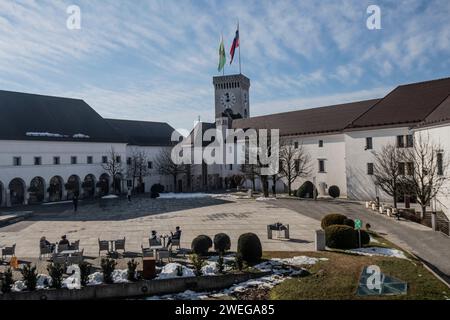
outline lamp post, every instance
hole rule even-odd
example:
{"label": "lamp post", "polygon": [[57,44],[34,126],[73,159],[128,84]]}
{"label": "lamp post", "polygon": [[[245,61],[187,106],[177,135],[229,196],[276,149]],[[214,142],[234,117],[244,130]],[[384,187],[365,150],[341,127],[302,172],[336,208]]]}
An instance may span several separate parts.
{"label": "lamp post", "polygon": [[435,231],[436,231],[436,220],[437,202],[436,197],[434,197],[431,201],[432,212],[431,216],[431,220],[432,230]]}

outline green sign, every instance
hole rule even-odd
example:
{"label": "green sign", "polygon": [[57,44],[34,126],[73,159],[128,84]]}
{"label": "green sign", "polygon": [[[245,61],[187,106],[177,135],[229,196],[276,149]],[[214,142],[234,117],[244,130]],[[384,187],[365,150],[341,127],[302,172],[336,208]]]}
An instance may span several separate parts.
{"label": "green sign", "polygon": [[362,221],[359,219],[355,219],[355,228],[356,230],[360,230],[362,227]]}

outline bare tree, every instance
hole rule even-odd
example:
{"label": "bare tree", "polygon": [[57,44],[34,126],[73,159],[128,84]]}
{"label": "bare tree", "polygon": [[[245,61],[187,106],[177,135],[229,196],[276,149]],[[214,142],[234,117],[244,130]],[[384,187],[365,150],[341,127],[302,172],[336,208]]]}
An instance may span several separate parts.
{"label": "bare tree", "polygon": [[423,136],[419,133],[414,141],[413,148],[408,149],[406,152],[406,158],[408,162],[412,164],[412,174],[408,175],[406,183],[407,190],[412,194],[416,196],[417,200],[421,207],[421,218],[423,219],[425,215],[427,207],[438,194],[441,188],[448,178],[446,172],[449,164],[448,157],[444,156],[443,150],[440,144],[434,143],[429,136]]}
{"label": "bare tree", "polygon": [[306,151],[303,145],[296,146],[291,143],[291,141],[287,140],[281,145],[279,157],[280,159],[280,176],[286,179],[288,186],[288,192],[290,196],[292,193],[291,185],[299,178],[308,176],[311,172],[311,159],[309,155]]}
{"label": "bare tree", "polygon": [[155,160],[155,167],[161,175],[173,176],[174,188],[176,190],[178,176],[182,174],[186,174],[189,170],[188,165],[175,163],[172,159],[171,150],[167,148],[161,150]]}
{"label": "bare tree", "polygon": [[123,170],[120,154],[116,153],[114,147],[111,147],[106,163],[102,163],[102,167],[112,178],[112,184],[114,192],[116,192],[118,186],[116,186],[116,178],[122,174],[122,170]]}
{"label": "bare tree", "polygon": [[148,165],[149,160],[147,155],[143,150],[133,149],[130,157],[127,163],[127,174],[128,178],[132,180],[132,189],[135,190],[135,183],[137,179],[139,186],[142,186],[144,177],[149,176],[150,172]]}
{"label": "bare tree", "polygon": [[246,179],[250,180],[252,183],[252,187],[253,191],[256,191],[256,178],[258,177],[258,173],[257,166],[254,164],[242,164],[240,168],[241,173],[242,172]]}
{"label": "bare tree", "polygon": [[398,148],[392,144],[384,145],[380,152],[374,152],[375,158],[374,170],[373,172],[375,185],[376,185],[387,194],[393,197],[394,207],[397,208],[397,202],[398,196],[403,189],[402,185],[403,185],[404,172],[402,172],[401,167],[405,160],[405,155],[404,150]]}

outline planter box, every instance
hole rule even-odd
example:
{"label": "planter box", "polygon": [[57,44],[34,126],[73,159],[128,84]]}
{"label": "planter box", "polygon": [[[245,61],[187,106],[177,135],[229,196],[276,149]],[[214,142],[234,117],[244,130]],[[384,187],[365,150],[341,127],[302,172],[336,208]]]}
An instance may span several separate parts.
{"label": "planter box", "polygon": [[6,294],[0,294],[0,300],[83,300],[106,299],[113,299],[139,297],[148,296],[169,294],[183,292],[187,290],[200,291],[211,291],[223,289],[230,287],[235,284],[247,281],[251,279],[262,277],[271,274],[270,272],[262,272],[258,273],[242,273],[211,276],[193,277],[177,278],[154,280],[146,280],[130,283],[91,286],[83,288],[79,290],[57,289],[40,290],[31,292],[13,292]]}

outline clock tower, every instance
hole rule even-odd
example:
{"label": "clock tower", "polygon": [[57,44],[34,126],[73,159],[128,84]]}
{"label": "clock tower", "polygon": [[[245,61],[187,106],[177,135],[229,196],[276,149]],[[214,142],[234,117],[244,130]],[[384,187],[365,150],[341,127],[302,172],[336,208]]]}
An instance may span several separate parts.
{"label": "clock tower", "polygon": [[213,78],[213,82],[215,90],[215,119],[226,117],[233,119],[246,118],[250,118],[249,98],[250,79],[241,74],[234,75],[218,76]]}

